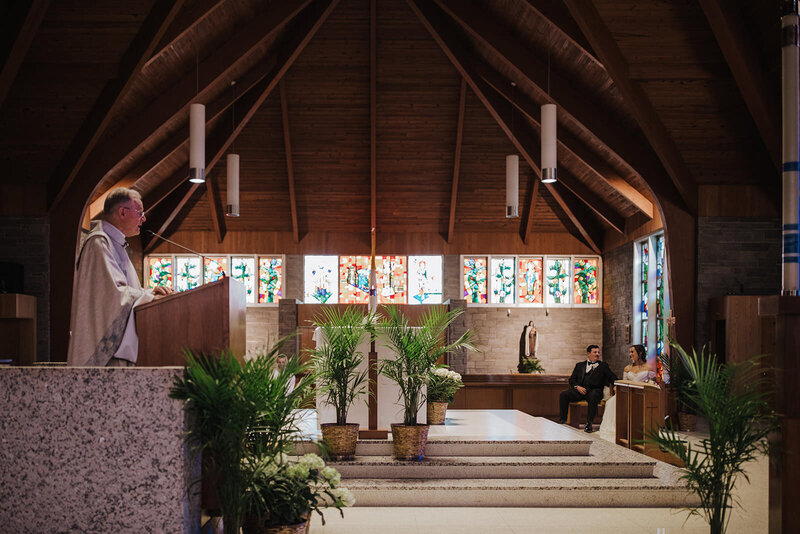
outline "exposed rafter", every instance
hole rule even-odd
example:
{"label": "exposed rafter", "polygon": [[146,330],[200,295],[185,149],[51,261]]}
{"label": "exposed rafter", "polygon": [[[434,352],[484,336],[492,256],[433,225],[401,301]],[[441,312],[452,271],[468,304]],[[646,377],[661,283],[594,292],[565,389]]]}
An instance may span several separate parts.
{"label": "exposed rafter", "polygon": [[294,169],[291,142],[291,131],[289,119],[289,115],[287,93],[285,80],[281,80],[279,84],[282,122],[286,163],[291,219],[293,239],[295,243],[299,243],[299,230],[295,186]]}
{"label": "exposed rafter", "polygon": [[603,63],[656,154],[689,211],[695,214],[697,207],[697,186],[675,143],[664,126],[651,102],[639,84],[630,78],[627,64],[617,44],[591,0],[564,0],[571,13]]}
{"label": "exposed rafter", "polygon": [[[611,166],[588,148],[566,129],[562,129],[559,133],[557,141],[561,153],[567,152],[576,161],[593,173],[595,178],[604,182],[611,187],[632,205],[651,219],[653,215],[653,206],[651,202],[634,188],[622,179]],[[540,106],[519,91],[511,91],[507,88],[511,85],[495,72],[485,69],[481,69],[481,77],[496,91],[509,101],[535,124],[541,129]],[[613,225],[621,232],[625,231]]]}
{"label": "exposed rafter", "polygon": [[[481,79],[477,75],[469,55],[463,50],[451,28],[447,28],[447,21],[442,12],[429,3],[407,0],[408,4],[454,66],[466,81],[475,94],[506,135],[533,170],[537,176],[541,176],[541,170],[531,155],[529,147],[538,146],[537,139],[526,125],[511,130],[511,105],[500,97]],[[596,225],[589,221],[582,212],[574,212],[572,207],[566,202],[559,202],[560,206],[575,225],[580,237],[596,252],[600,252],[599,242],[592,230]],[[559,193],[552,184],[545,185],[555,198]]]}
{"label": "exposed rafter", "polygon": [[602,253],[599,245],[602,241],[602,234],[598,224],[592,224],[586,217],[578,197],[573,195],[561,182],[555,182],[557,183],[547,184],[547,189],[564,212],[577,229],[581,236],[590,247],[597,253]]}
{"label": "exposed rafter", "polygon": [[746,34],[742,23],[728,2],[724,4],[718,0],[700,0],[700,4],[718,44],[735,79],[741,93],[776,169],[781,169],[781,156],[780,152],[781,142],[780,133],[781,127],[779,122],[780,114],[777,101],[768,97],[768,92],[764,83],[764,77],[752,45]]}
{"label": "exposed rafter", "polygon": [[459,108],[457,121],[456,142],[453,166],[453,177],[451,190],[450,209],[447,237],[447,242],[451,244],[454,234],[454,230],[456,213],[461,157],[464,119],[466,103],[466,82],[462,77],[459,96]]}
{"label": "exposed rafter", "polygon": [[[90,206],[89,211],[92,218],[98,215],[102,210],[104,199],[108,192],[117,187],[133,187],[141,192],[141,188],[138,184],[146,181],[154,171],[158,169],[159,165],[168,159],[189,142],[189,128],[187,124],[163,142],[154,150],[137,162],[133,168],[125,172],[123,177],[105,190]],[[275,67],[276,61],[273,55],[258,63],[236,83],[242,92],[234,95],[230,92],[224,92],[212,103],[206,107],[206,120],[210,123],[221,117],[226,110],[264,78]]]}
{"label": "exposed rafter", "polygon": [[528,244],[528,239],[530,235],[531,227],[534,219],[533,215],[539,195],[540,180],[539,180],[538,176],[533,175],[530,196],[527,209],[523,214],[520,231],[520,236],[524,244]]}
{"label": "exposed rafter", "polygon": [[[609,113],[597,113],[600,108],[577,89],[574,82],[566,79],[556,72],[551,72],[548,83],[547,64],[529,53],[524,45],[514,38],[510,32],[475,9],[468,3],[448,1],[444,6],[445,12],[474,37],[491,49],[521,77],[537,88],[544,98],[558,105],[560,113],[564,113],[583,126],[585,130],[647,181],[652,187],[672,196],[677,196],[678,192],[652,148],[641,140],[640,132],[629,132]],[[548,95],[545,89],[549,83],[551,90]]]}
{"label": "exposed rafter", "polygon": [[562,0],[524,0],[529,9],[541,17],[549,21],[554,27],[560,33],[574,46],[578,48],[599,67],[606,69],[597,58],[589,43],[578,26],[565,7]]}
{"label": "exposed rafter", "polygon": [[176,42],[188,34],[196,27],[210,17],[226,0],[198,0],[183,8],[169,27],[156,48],[155,52],[145,65],[146,67],[159,57]]}
{"label": "exposed rafter", "polygon": [[91,111],[73,139],[63,158],[48,182],[48,204],[52,206],[62,199],[66,189],[70,187],[86,163],[124,99],[128,94],[136,77],[164,34],[166,30],[183,4],[185,0],[157,0],[121,60],[118,76],[107,83]]}
{"label": "exposed rafter", "polygon": [[219,173],[208,174],[206,182],[206,194],[213,226],[218,242],[222,243],[227,232],[226,227],[217,177]]}
{"label": "exposed rafter", "polygon": [[[179,213],[186,208],[187,210],[192,208],[200,197],[200,195],[193,196],[199,185],[185,181],[169,194],[165,202],[148,212],[147,228],[162,236],[172,224]],[[141,235],[143,252],[145,255],[152,250],[158,243],[157,239],[145,233]]]}
{"label": "exposed rafter", "polygon": [[0,47],[0,58],[6,58],[0,66],[0,105],[1,107],[16,77],[20,67],[49,6],[49,0],[34,0],[29,2],[15,2],[11,4],[10,13],[0,26],[7,37],[13,31],[18,30],[15,37],[8,40],[8,47]]}
{"label": "exposed rafter", "polygon": [[[247,110],[242,118],[230,134],[226,136],[215,131],[214,140],[210,142],[211,146],[218,146],[217,150],[212,150],[212,156],[206,164],[206,171],[208,175],[233,141],[241,132],[313,37],[339,2],[339,0],[326,0],[314,4],[299,16],[287,38],[288,42],[283,45],[277,55],[277,65],[272,74],[268,76],[252,90],[250,95],[243,98],[243,102],[248,102],[252,100],[252,104],[244,106]],[[177,174],[170,178],[180,183],[188,179],[188,165],[178,172],[187,174]],[[195,187],[186,193],[186,199],[194,193]],[[171,215],[173,221],[179,209],[175,209]]]}

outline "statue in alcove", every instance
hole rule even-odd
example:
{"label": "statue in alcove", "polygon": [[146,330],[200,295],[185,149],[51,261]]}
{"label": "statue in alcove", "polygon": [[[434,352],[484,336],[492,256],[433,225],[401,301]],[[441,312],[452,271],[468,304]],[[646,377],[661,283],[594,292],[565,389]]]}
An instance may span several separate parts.
{"label": "statue in alcove", "polygon": [[536,355],[538,347],[538,334],[533,321],[529,321],[524,327],[520,339],[520,347],[518,369],[519,373],[544,373],[545,371]]}

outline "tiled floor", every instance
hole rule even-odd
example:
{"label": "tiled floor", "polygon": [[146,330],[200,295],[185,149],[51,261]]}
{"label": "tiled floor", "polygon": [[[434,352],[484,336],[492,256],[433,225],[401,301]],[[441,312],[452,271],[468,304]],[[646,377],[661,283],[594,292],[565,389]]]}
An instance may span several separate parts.
{"label": "tiled floor", "polygon": [[[690,516],[685,510],[656,508],[585,508],[436,508],[356,507],[346,510],[343,519],[334,509],[326,513],[326,526],[322,525],[318,515],[313,519],[312,530],[315,534],[343,534],[378,533],[382,534],[429,533],[554,533],[589,532],[593,534],[616,533],[644,533],[665,534],[673,532],[708,533],[708,527],[702,517]],[[728,534],[754,534],[767,532],[768,460],[763,458],[747,466],[750,482],[740,478],[735,493],[742,506],[733,510]],[[501,439],[512,439],[504,426]],[[580,432],[580,437],[600,438]],[[448,432],[444,428],[436,433]],[[690,440],[698,435],[689,435]]]}

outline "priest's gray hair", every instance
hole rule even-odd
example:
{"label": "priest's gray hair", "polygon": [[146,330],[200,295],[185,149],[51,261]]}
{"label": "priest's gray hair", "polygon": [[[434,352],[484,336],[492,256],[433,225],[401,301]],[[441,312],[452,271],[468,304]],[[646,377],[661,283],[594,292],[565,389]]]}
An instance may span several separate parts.
{"label": "priest's gray hair", "polygon": [[107,196],[104,202],[104,206],[103,213],[107,216],[114,212],[112,211],[122,204],[135,199],[141,201],[141,196],[139,192],[125,187],[120,187],[111,191]]}

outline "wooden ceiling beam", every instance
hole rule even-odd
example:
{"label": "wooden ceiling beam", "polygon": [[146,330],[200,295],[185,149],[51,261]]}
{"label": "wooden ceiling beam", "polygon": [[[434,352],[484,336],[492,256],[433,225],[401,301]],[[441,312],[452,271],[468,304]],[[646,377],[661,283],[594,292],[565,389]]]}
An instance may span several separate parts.
{"label": "wooden ceiling beam", "polygon": [[[143,253],[147,254],[154,248],[159,239],[148,235],[147,230],[150,230],[164,237],[169,237],[168,230],[180,212],[186,207],[190,207],[189,203],[195,192],[202,184],[198,184],[185,181],[169,194],[165,202],[159,206],[148,212],[146,224],[147,229],[142,235],[142,241]],[[198,200],[194,200],[191,204],[192,207]],[[200,199],[199,195],[193,198]]]}
{"label": "wooden ceiling beam", "polygon": [[522,219],[520,231],[520,235],[524,245],[527,244],[530,235],[531,229],[534,219],[533,213],[534,215],[535,206],[539,196],[540,181],[538,176],[534,175],[533,174],[531,191],[527,209],[524,213]]}
{"label": "wooden ceiling beam", "polygon": [[453,166],[453,177],[451,189],[450,209],[449,220],[447,235],[447,242],[451,244],[454,236],[454,228],[456,215],[457,199],[460,169],[460,164],[462,148],[464,119],[466,103],[466,80],[462,77],[460,86],[458,115],[457,119],[456,138],[456,142]]}
{"label": "wooden ceiling beam", "polygon": [[700,5],[737,84],[764,144],[777,170],[781,170],[781,137],[780,112],[776,100],[769,98],[763,74],[753,46],[733,5],[728,2],[723,3],[718,0],[700,0]]}
{"label": "wooden ceiling beam", "polygon": [[[111,186],[100,192],[100,196],[91,203],[89,210],[92,219],[102,211],[104,199],[111,190],[118,187],[131,187],[139,192],[143,192],[140,184],[147,181],[159,166],[189,142],[189,128],[187,123],[155,149],[144,157],[120,179]],[[271,70],[275,68],[276,60],[273,55],[260,62],[239,80],[236,85],[242,90],[235,94],[225,91],[206,108],[206,119],[209,124],[221,117],[224,112],[228,110],[233,103],[238,100],[268,75]]]}
{"label": "wooden ceiling beam", "polygon": [[206,193],[209,206],[212,223],[217,239],[218,243],[222,243],[227,231],[222,205],[218,181],[218,177],[219,173],[208,174],[206,182]]}
{"label": "wooden ceiling beam", "polygon": [[[605,66],[615,85],[623,97],[642,131],[654,150],[688,210],[692,213],[697,212],[697,186],[674,141],[666,129],[653,105],[640,85],[629,77],[627,64],[614,38],[602,20],[599,13],[591,0],[565,0],[567,7]],[[614,123],[610,127],[618,127]]]}
{"label": "wooden ceiling beam", "polygon": [[185,118],[183,122],[188,122],[188,109],[191,102],[203,102],[210,89],[222,82],[228,83],[232,81],[234,69],[241,59],[256,50],[259,45],[276,34],[308,4],[310,0],[286,0],[256,17],[230,40],[217,49],[196,68],[188,72],[176,83],[164,92],[142,112],[135,115],[116,136],[101,144],[84,166],[83,174],[95,184],[140,145],[152,136],[160,132],[173,117],[180,115]]}
{"label": "wooden ceiling beam", "polygon": [[[316,33],[338,4],[340,0],[325,0],[311,6],[301,15],[287,34],[287,40],[276,54],[278,63],[272,74],[268,76],[248,93],[243,99],[247,111],[229,136],[218,124],[210,144],[217,149],[212,149],[213,157],[206,163],[206,174],[209,174],[233,141],[238,136]],[[188,178],[188,164],[169,179],[173,183],[161,188],[159,194],[168,189],[172,191]],[[194,193],[193,189],[186,193],[186,197],[172,211],[169,217],[173,222],[179,210],[184,207],[189,196]],[[153,197],[151,205],[156,206],[159,199]],[[219,124],[227,124],[226,120]],[[168,224],[163,231],[168,229]]]}
{"label": "wooden ceiling beam", "polygon": [[154,53],[144,66],[147,67],[178,41],[183,38],[196,27],[202,23],[220,7],[227,0],[197,0],[189,6],[185,6],[180,12],[168,29],[156,48]]}
{"label": "wooden ceiling beam", "polygon": [[[185,0],[157,0],[121,59],[117,77],[108,81],[94,105],[71,142],[66,152],[48,181],[47,192],[49,206],[57,204],[82,170],[104,134],[112,119],[118,112],[123,101],[132,87],[144,64],[151,55],[161,38],[183,4]],[[96,182],[99,177],[96,173],[88,178]]]}
{"label": "wooden ceiling beam", "polygon": [[6,58],[0,66],[0,106],[1,108],[18,73],[20,67],[30,47],[49,6],[49,0],[35,0],[28,2],[12,2],[6,17],[0,27],[2,34],[0,50],[0,58]]}
{"label": "wooden ceiling beam", "polygon": [[[549,79],[547,64],[529,52],[524,44],[515,39],[508,29],[489,19],[484,12],[476,10],[470,3],[436,0],[450,17],[475,38],[491,49],[522,78],[538,89],[542,97],[558,106],[559,112],[567,115],[584,128],[586,132],[613,153],[651,186],[655,190],[674,199],[679,196],[678,190],[651,146],[642,141],[641,133],[630,131],[621,126],[624,122],[593,102],[577,89],[574,82],[563,77],[557,72],[550,71]],[[549,83],[551,90],[546,92]]]}
{"label": "wooden ceiling beam", "polygon": [[[618,193],[634,207],[643,213],[649,218],[653,218],[653,203],[618,175],[613,168],[575,136],[567,130],[562,128],[558,133],[557,142],[562,154],[566,152],[594,175],[596,179],[604,182]],[[524,114],[532,122],[541,129],[541,109],[539,105],[522,92],[510,90],[510,83],[497,73],[486,68],[479,70],[483,79],[497,92]]]}
{"label": "wooden ceiling beam", "polygon": [[279,84],[281,111],[286,163],[291,219],[293,239],[295,243],[299,243],[299,231],[295,184],[291,143],[291,130],[290,126],[286,84],[285,80],[281,80]]}
{"label": "wooden ceiling beam", "polygon": [[576,227],[581,236],[587,245],[598,254],[602,253],[599,245],[602,241],[602,234],[598,224],[592,224],[586,218],[578,198],[574,196],[569,189],[559,182],[553,183],[545,184],[549,192],[570,220]]}
{"label": "wooden ceiling beam", "polygon": [[[511,104],[500,97],[482,80],[478,76],[468,53],[463,49],[443,13],[429,3],[415,0],[406,1],[431,36],[461,75],[490,114],[532,169],[535,175],[541,176],[541,170],[532,156],[530,147],[538,147],[539,143],[528,125],[511,130]],[[592,249],[599,253],[599,240],[592,236],[593,230],[596,225],[587,220],[583,213],[573,211],[573,207],[564,201],[558,203],[576,227],[579,238],[585,240]],[[545,184],[550,192],[556,191],[551,184]]]}
{"label": "wooden ceiling beam", "polygon": [[377,11],[376,0],[370,0],[370,74],[370,224],[371,250],[374,255],[376,244],[377,222],[377,32]]}
{"label": "wooden ceiling beam", "polygon": [[526,6],[540,17],[548,21],[567,41],[580,50],[598,66],[604,70],[606,69],[597,58],[590,44],[586,39],[581,30],[565,7],[562,0],[525,0]]}

